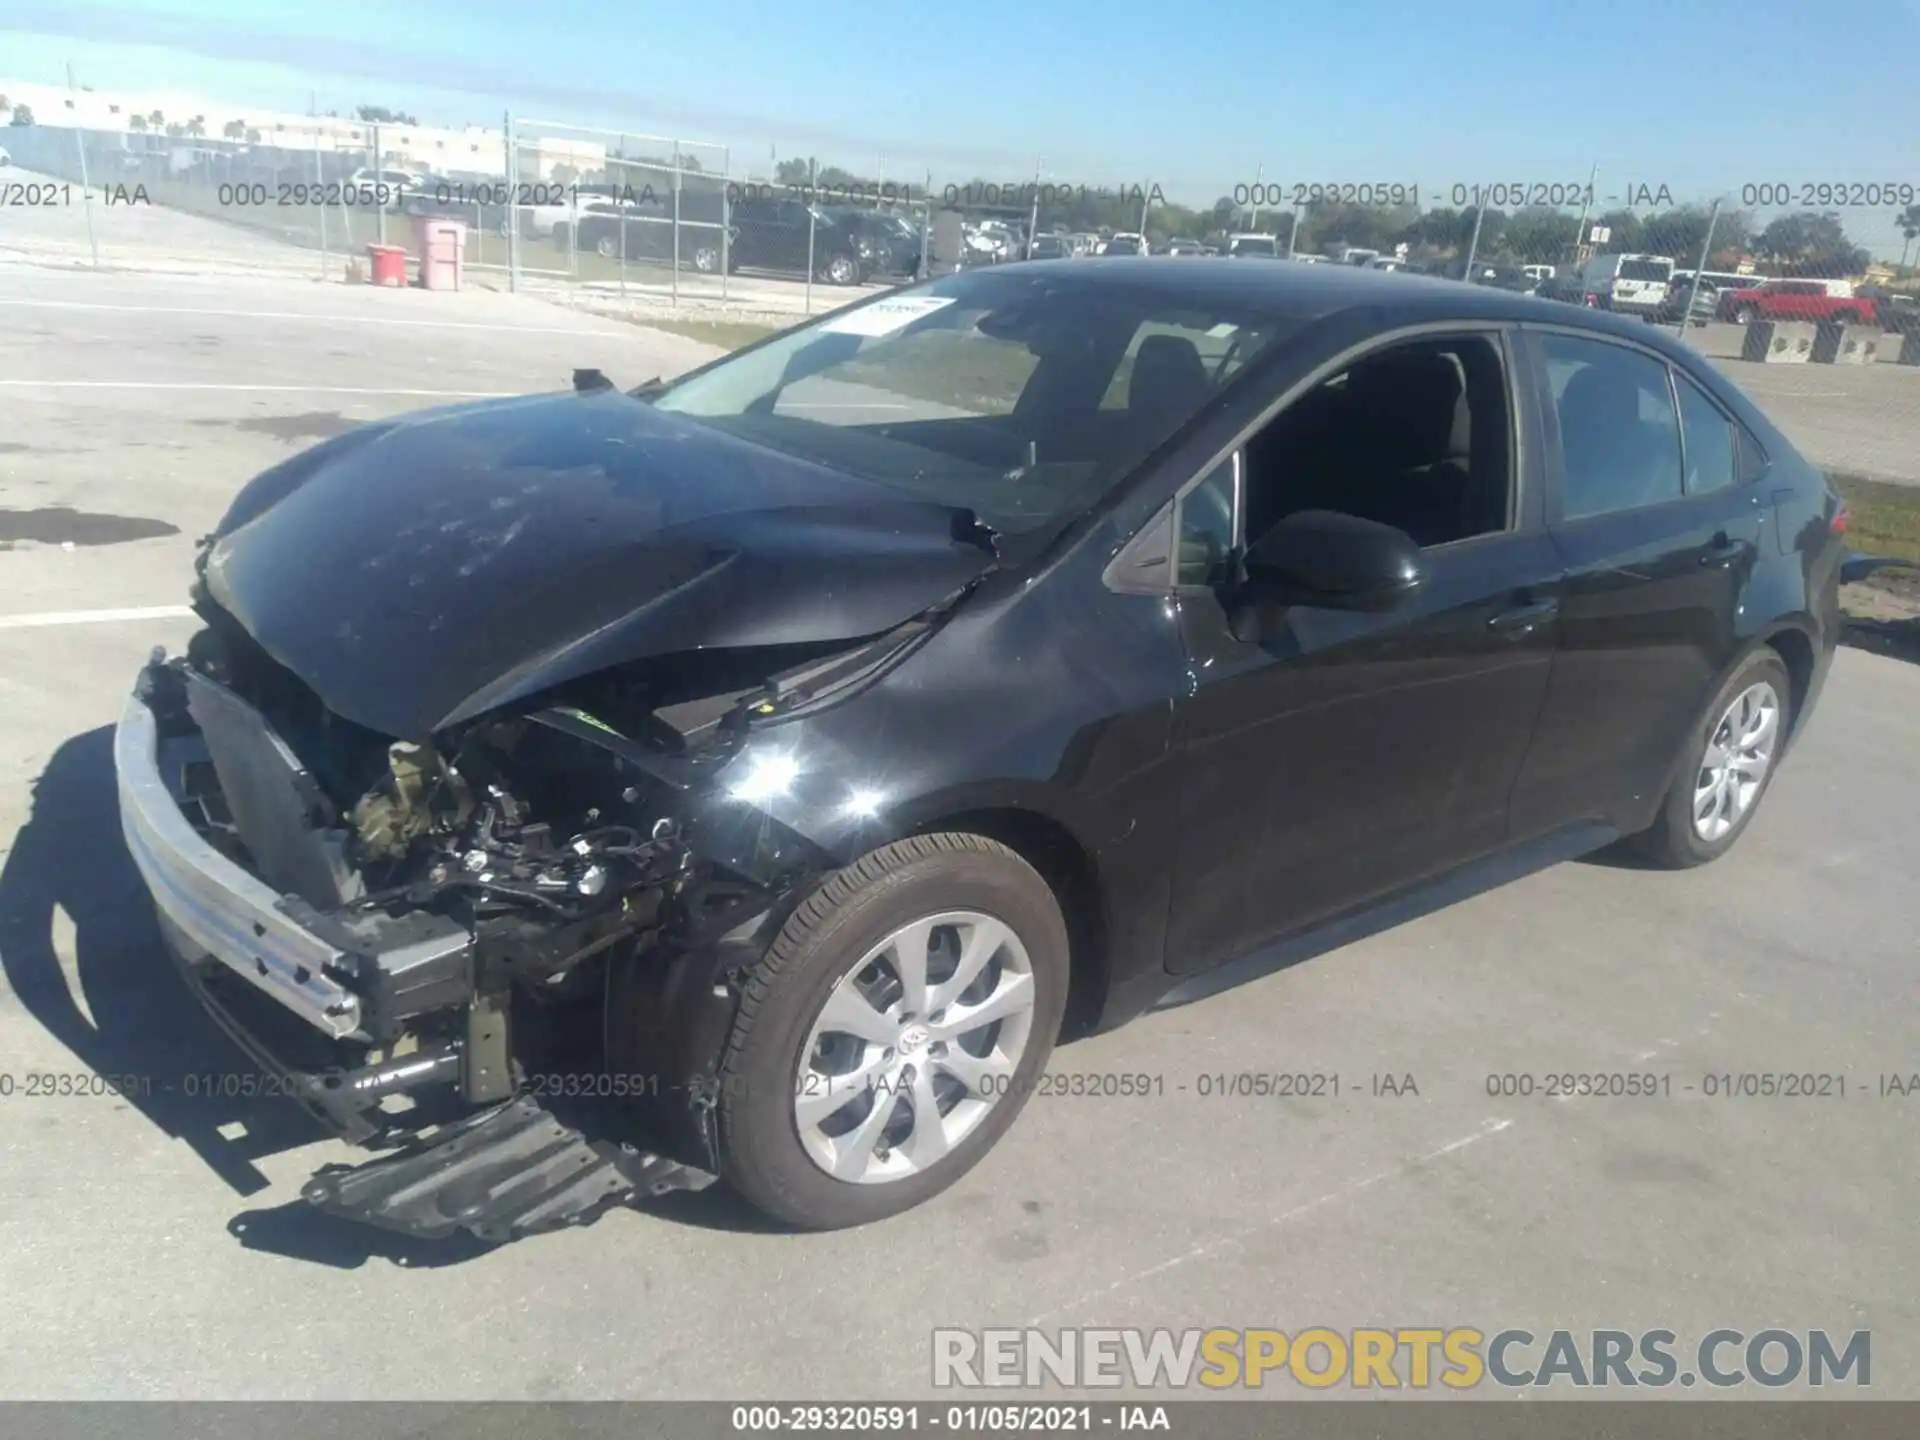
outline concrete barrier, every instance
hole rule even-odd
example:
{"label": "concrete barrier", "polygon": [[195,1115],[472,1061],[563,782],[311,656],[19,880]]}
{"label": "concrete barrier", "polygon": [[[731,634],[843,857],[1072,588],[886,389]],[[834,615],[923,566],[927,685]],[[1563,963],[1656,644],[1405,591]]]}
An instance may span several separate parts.
{"label": "concrete barrier", "polygon": [[1879,346],[1885,335],[1878,325],[1822,323],[1817,328],[1810,359],[1813,363],[1857,365],[1873,363],[1878,357]]}
{"label": "concrete barrier", "polygon": [[1766,363],[1807,363],[1811,357],[1816,339],[1817,326],[1810,322],[1753,321],[1749,324],[1744,335],[1741,356],[1742,360]]}
{"label": "concrete barrier", "polygon": [[1920,367],[1920,329],[1903,329],[1902,331],[1888,332],[1882,335],[1881,362],[1909,366]]}

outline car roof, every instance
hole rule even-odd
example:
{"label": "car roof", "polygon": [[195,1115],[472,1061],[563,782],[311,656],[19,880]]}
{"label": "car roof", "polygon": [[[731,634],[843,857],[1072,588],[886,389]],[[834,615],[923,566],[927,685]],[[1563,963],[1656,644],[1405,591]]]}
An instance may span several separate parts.
{"label": "car roof", "polygon": [[[1344,311],[1365,308],[1381,312],[1381,328],[1438,321],[1533,323],[1585,330],[1654,346],[1670,354],[1692,357],[1694,352],[1642,320],[1496,288],[1426,275],[1337,264],[1247,267],[1224,257],[1198,257],[1193,264],[1170,268],[1149,257],[1125,258],[1074,275],[1070,283],[1129,289],[1204,303],[1252,306],[1298,320],[1318,320]],[[1021,263],[996,267],[1001,273],[1020,271]],[[1034,267],[1034,274],[1057,275],[1050,268]]]}

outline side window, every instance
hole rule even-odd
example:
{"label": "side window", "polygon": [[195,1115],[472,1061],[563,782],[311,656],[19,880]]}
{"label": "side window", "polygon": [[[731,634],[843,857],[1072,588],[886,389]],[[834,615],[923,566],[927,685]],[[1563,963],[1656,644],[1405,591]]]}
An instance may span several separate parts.
{"label": "side window", "polygon": [[1606,342],[1549,334],[1541,342],[1560,435],[1563,518],[1573,520],[1660,504],[1683,494],[1680,429],[1665,363],[1637,351]]}
{"label": "side window", "polygon": [[1234,552],[1240,496],[1241,454],[1235,451],[1182,497],[1179,508],[1178,543],[1175,559],[1175,584],[1181,586],[1203,586],[1215,583]]}
{"label": "side window", "polygon": [[1505,530],[1509,523],[1513,471],[1506,373],[1499,348],[1488,336],[1476,335],[1411,341],[1378,350],[1301,396],[1249,441],[1245,449],[1243,488],[1244,535],[1251,544],[1286,516],[1304,510],[1332,510],[1394,526],[1428,548]]}
{"label": "side window", "polygon": [[1693,381],[1676,372],[1686,459],[1685,489],[1690,494],[1710,492],[1732,485],[1736,479],[1735,427]]}

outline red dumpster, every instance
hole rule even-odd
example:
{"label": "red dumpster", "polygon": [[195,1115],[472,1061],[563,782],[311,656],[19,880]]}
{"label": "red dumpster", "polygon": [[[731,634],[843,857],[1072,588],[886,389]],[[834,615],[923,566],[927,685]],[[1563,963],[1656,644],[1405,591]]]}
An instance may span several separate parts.
{"label": "red dumpster", "polygon": [[377,285],[402,286],[407,285],[407,270],[408,252],[404,247],[369,244],[367,248],[369,263],[370,282]]}

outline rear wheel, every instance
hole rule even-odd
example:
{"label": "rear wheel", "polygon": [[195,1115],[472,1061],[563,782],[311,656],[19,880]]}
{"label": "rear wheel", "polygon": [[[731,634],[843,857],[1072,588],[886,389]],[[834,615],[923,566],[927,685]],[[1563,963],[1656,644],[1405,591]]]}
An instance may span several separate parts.
{"label": "rear wheel", "polygon": [[1058,903],[1040,875],[1004,845],[970,834],[941,834],[896,841],[837,873],[796,911],[750,977],[720,1069],[718,1129],[721,1173],[751,1204],[785,1222],[816,1230],[861,1224],[903,1211],[942,1191],[966,1173],[1012,1124],[1050,1053],[1065,1008],[1068,938]]}
{"label": "rear wheel", "polygon": [[1654,824],[1635,838],[1637,848],[1668,868],[1688,868],[1714,860],[1731,848],[1754,816],[1769,784],[1790,726],[1790,683],[1783,663],[1771,649],[1762,649],[1742,663],[1717,694],[1703,723],[1689,730],[1678,770]]}
{"label": "rear wheel", "polygon": [[858,284],[861,278],[861,267],[853,257],[843,254],[830,257],[822,268],[823,278],[836,285],[849,286]]}
{"label": "rear wheel", "polygon": [[1732,317],[1735,323],[1744,326],[1754,323],[1759,317],[1758,309],[1751,305],[1742,305],[1735,307]]}
{"label": "rear wheel", "polygon": [[616,236],[609,234],[598,238],[594,247],[597,254],[604,258],[612,259],[617,257],[619,253],[619,245]]}

